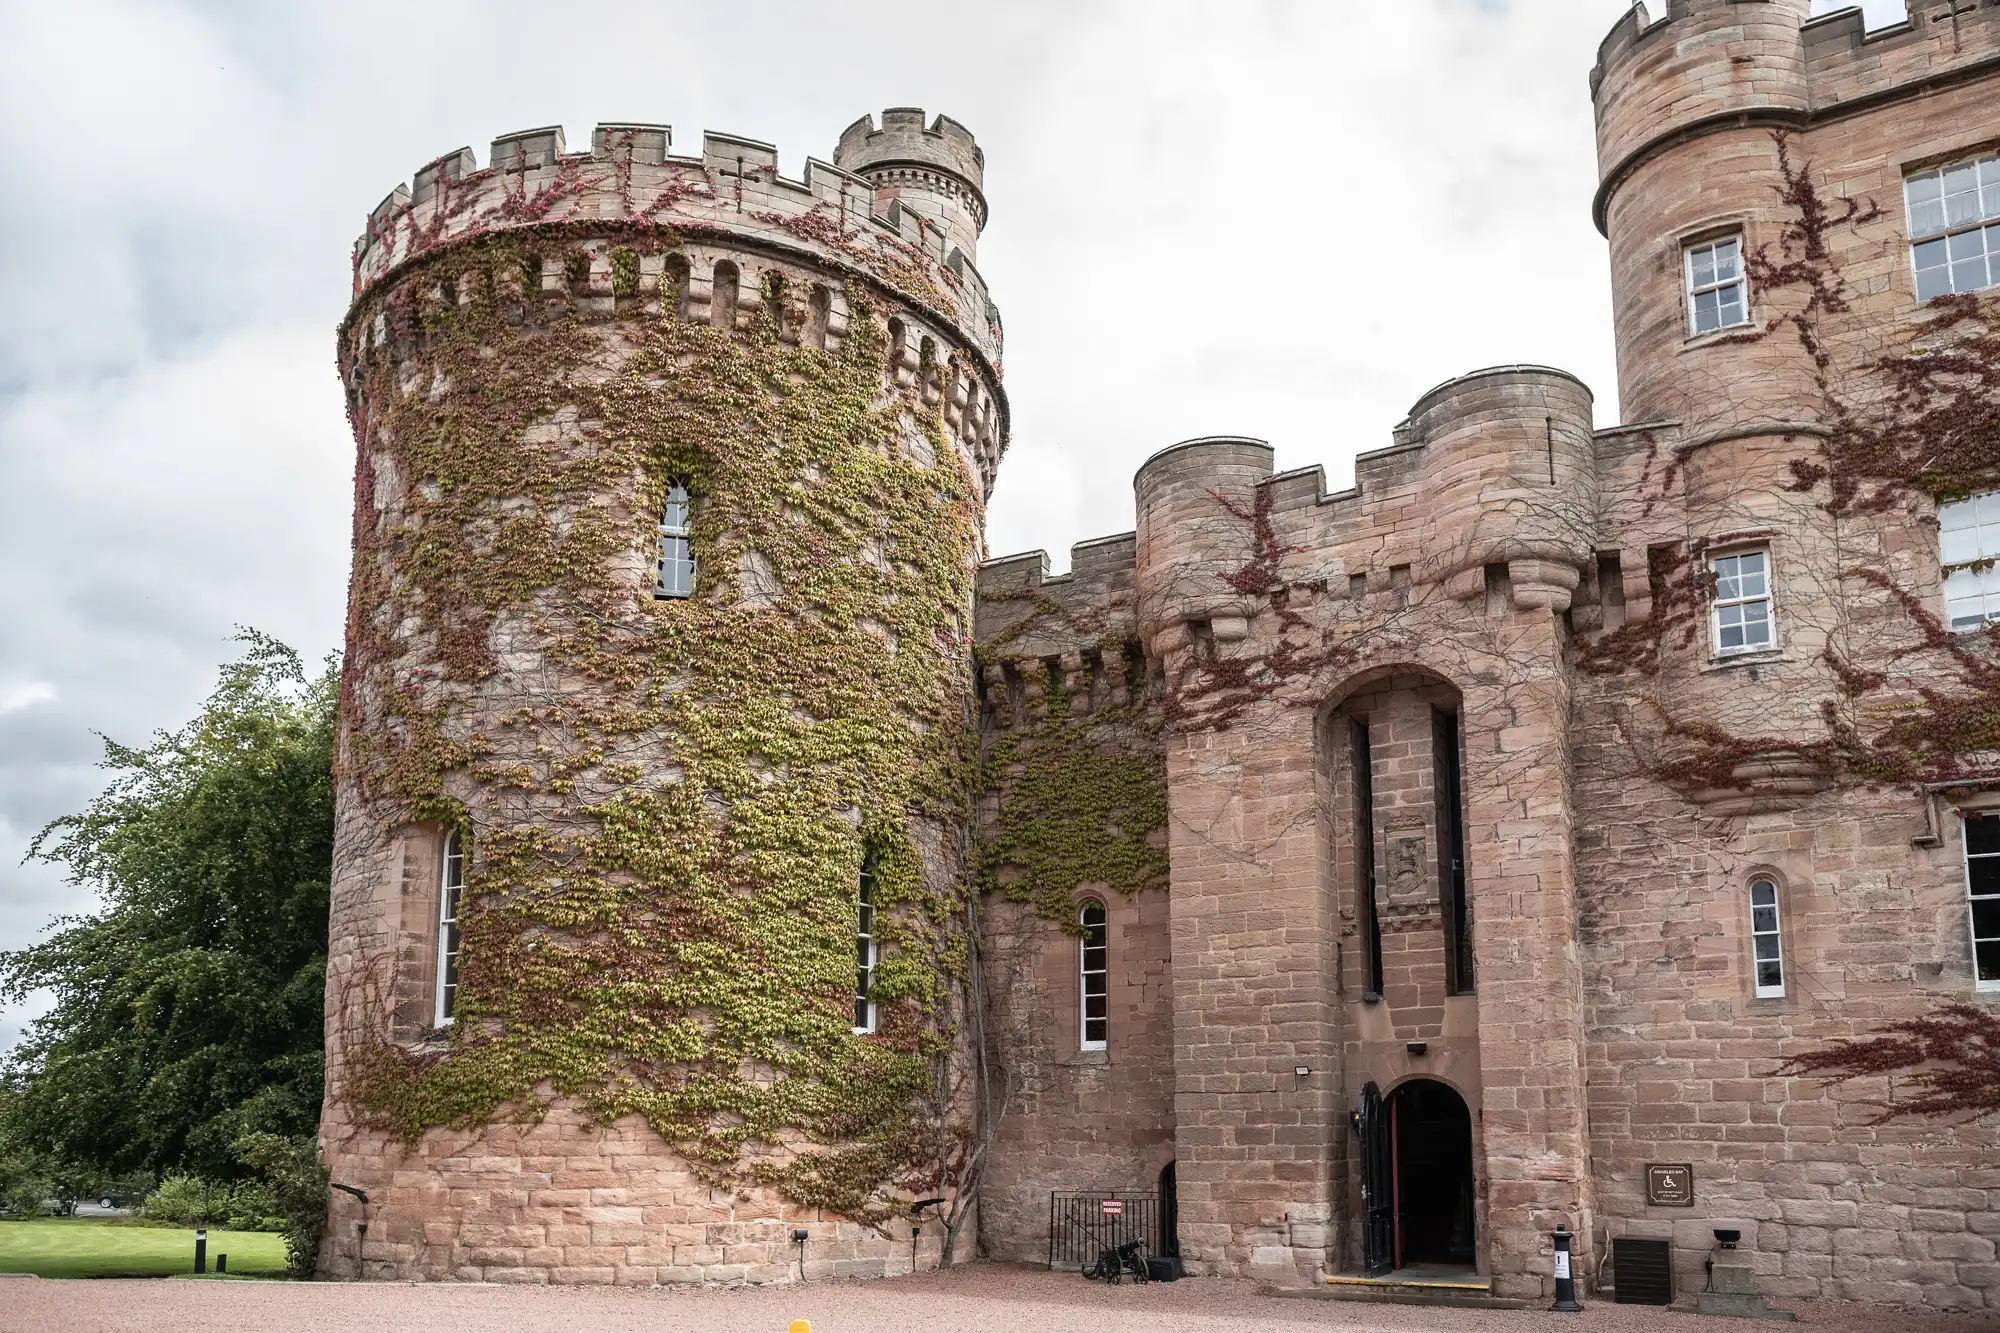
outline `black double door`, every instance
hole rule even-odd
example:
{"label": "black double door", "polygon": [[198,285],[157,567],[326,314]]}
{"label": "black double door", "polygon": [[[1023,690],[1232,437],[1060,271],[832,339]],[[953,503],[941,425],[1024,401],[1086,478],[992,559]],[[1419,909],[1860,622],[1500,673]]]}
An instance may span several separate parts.
{"label": "black double door", "polygon": [[1420,1079],[1404,1084],[1385,1100],[1374,1082],[1365,1085],[1356,1118],[1360,1152],[1365,1272],[1373,1277],[1416,1264],[1471,1266],[1474,1262],[1474,1193],[1470,1112],[1457,1092],[1441,1082]]}
{"label": "black double door", "polygon": [[1365,1085],[1356,1119],[1360,1145],[1364,1254],[1364,1266],[1367,1276],[1380,1276],[1396,1268],[1395,1222],[1394,1141],[1389,1112],[1377,1085],[1371,1081]]}

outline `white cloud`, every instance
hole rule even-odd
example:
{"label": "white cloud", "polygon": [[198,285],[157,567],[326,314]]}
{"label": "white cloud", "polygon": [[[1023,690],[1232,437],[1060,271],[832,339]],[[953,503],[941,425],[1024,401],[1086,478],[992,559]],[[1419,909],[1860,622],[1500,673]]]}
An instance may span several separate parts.
{"label": "white cloud", "polygon": [[57,696],[54,686],[44,681],[11,682],[0,679],[0,714],[55,700]]}
{"label": "white cloud", "polygon": [[1286,468],[1321,462],[1338,485],[1355,451],[1377,446],[1416,396],[1442,378],[1493,362],[1539,360],[1580,372],[1615,411],[1605,251],[1587,216],[1595,169],[1586,74],[1621,0],[1420,0],[1394,5],[1174,0],[948,0],[902,20],[860,0],[533,4],[522,0],[348,0],[278,5],[231,0],[0,0],[0,179],[0,572],[0,940],[12,948],[88,897],[45,866],[14,867],[33,828],[84,803],[102,781],[95,730],[131,743],[193,714],[238,622],[275,632],[314,657],[338,645],[345,588],[352,451],[333,368],[332,333],[349,295],[348,248],[370,207],[425,160],[521,127],[563,121],[578,144],[596,120],[670,121],[685,152],[706,126],[775,141],[791,174],[859,114],[911,103],[960,118],[985,145],[993,216],[979,258],[1006,316],[1014,440],[989,517],[992,551],[1047,546],[1061,567],[1070,543],[1131,527],[1131,472],[1153,450],[1203,432],[1266,435]]}

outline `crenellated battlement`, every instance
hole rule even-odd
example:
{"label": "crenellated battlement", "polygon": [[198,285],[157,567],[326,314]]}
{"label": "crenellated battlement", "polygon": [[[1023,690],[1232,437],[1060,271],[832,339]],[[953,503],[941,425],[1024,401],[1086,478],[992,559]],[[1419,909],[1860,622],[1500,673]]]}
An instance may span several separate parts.
{"label": "crenellated battlement", "polygon": [[1712,129],[1802,129],[1991,71],[2000,63],[2000,0],[1909,0],[1905,21],[1869,32],[1859,7],[1812,18],[1809,0],[1673,0],[1658,18],[1643,2],[1634,4],[1603,39],[1590,82],[1597,117],[1600,187],[1593,212],[1602,231],[1611,196],[1624,179],[1659,151]]}
{"label": "crenellated battlement", "polygon": [[2000,0],[1907,0],[1906,21],[1869,32],[1860,8],[1846,8],[1811,20],[1801,28],[1815,114],[1856,100],[1990,64],[2000,57]]}
{"label": "crenellated battlement", "polygon": [[[781,174],[776,147],[755,139],[705,132],[699,156],[674,156],[669,125],[610,122],[594,128],[589,152],[568,152],[562,126],[547,126],[503,135],[493,140],[486,168],[467,146],[420,166],[409,186],[399,185],[374,208],[353,251],[356,306],[374,286],[401,267],[443,247],[510,229],[633,227],[694,240],[706,233],[856,274],[891,288],[953,328],[998,371],[1004,346],[1000,319],[968,245],[955,244],[954,230],[916,205],[906,181],[878,184],[831,162],[809,158],[799,179]],[[934,135],[946,160],[979,164],[978,151],[964,128],[939,116]],[[876,138],[902,131],[892,112]],[[861,161],[882,164],[888,159],[861,154]]]}
{"label": "crenellated battlement", "polygon": [[927,128],[922,109],[904,107],[885,110],[878,129],[873,116],[862,116],[842,132],[835,152],[836,161],[858,173],[904,164],[931,166],[958,176],[977,191],[983,187],[984,156],[969,129],[940,113]]}
{"label": "crenellated battlement", "polygon": [[[1047,553],[1039,550],[987,560],[976,568],[975,641],[987,669],[1004,674],[1006,664],[1014,663],[1016,677],[1034,674],[1020,669],[1020,663],[1039,661],[1061,664],[1106,651],[1107,645],[1137,644],[1136,600],[1137,534],[1128,532],[1074,544],[1069,573],[1051,578]],[[1125,675],[1124,652],[1116,651],[1120,676]],[[1142,675],[1143,667],[1134,666],[1132,676]],[[1082,679],[1074,670],[1069,678]]]}
{"label": "crenellated battlement", "polygon": [[983,599],[1028,592],[1082,581],[1105,580],[1131,575],[1136,559],[1136,532],[1127,532],[1083,541],[1072,545],[1070,572],[1051,577],[1048,553],[1041,549],[988,559],[977,566],[977,595]]}
{"label": "crenellated battlement", "polygon": [[1713,30],[1718,24],[1731,25],[1758,21],[1767,17],[1757,11],[1774,10],[1795,20],[1794,27],[1809,20],[1811,0],[1666,0],[1664,6],[1649,6],[1645,0],[1635,0],[1600,42],[1596,64],[1591,73],[1591,90],[1596,94],[1609,69],[1639,50],[1686,39],[1692,30],[1697,33]]}

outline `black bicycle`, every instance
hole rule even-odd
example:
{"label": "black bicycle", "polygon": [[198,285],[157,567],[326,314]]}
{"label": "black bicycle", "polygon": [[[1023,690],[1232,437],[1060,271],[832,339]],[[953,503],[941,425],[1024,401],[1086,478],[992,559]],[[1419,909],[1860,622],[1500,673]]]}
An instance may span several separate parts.
{"label": "black bicycle", "polygon": [[1095,1263],[1082,1269],[1085,1279],[1101,1280],[1117,1286],[1128,1275],[1138,1282],[1143,1283],[1149,1280],[1146,1249],[1144,1240],[1135,1240],[1115,1247],[1101,1249]]}

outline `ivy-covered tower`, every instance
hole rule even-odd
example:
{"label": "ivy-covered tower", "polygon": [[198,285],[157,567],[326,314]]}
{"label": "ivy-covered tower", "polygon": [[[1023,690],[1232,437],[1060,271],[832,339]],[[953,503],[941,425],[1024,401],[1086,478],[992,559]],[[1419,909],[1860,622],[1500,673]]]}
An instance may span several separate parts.
{"label": "ivy-covered tower", "polygon": [[433,161],[376,207],[354,251],[354,299],[337,344],[358,450],[328,986],[324,1150],[336,1193],[322,1271],[349,1276],[641,1282],[895,1272],[911,1263],[906,1199],[953,1195],[971,1125],[963,1056],[964,862],[974,754],[969,629],[984,504],[1008,436],[998,317],[974,262],[985,210],[982,154],[963,126],[898,108],[846,131],[834,158],[783,178],[770,144],[708,133],[697,156],[674,156],[665,125],[601,125],[580,153],[554,127],[499,137],[484,169],[467,149]]}

